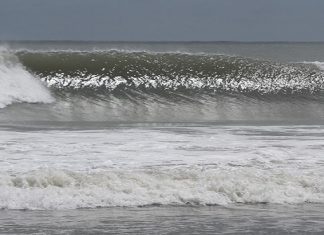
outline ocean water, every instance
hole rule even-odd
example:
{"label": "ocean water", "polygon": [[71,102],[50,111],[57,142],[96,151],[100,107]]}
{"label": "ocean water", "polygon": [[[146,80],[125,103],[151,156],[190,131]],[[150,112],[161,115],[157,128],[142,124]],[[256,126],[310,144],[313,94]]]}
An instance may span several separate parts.
{"label": "ocean water", "polygon": [[159,234],[180,233],[257,233],[322,233],[324,229],[324,43],[167,43],[39,42],[9,42],[1,44],[0,59],[0,233],[24,234],[99,233],[154,233]]}

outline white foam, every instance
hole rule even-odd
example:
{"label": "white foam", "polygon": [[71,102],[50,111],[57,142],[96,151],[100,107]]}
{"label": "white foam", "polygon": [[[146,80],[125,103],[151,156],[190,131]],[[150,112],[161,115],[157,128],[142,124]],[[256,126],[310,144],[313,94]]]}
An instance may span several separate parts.
{"label": "white foam", "polygon": [[94,173],[83,173],[50,169],[46,169],[30,172],[22,176],[0,176],[0,187],[1,191],[0,198],[0,208],[13,209],[65,209],[88,208],[119,206],[139,206],[156,204],[167,205],[226,205],[234,203],[277,203],[281,204],[290,203],[294,204],[307,202],[324,203],[324,176],[316,173],[311,170],[302,172],[294,171],[289,172],[279,169],[268,169],[225,167],[196,167],[160,168],[124,170],[113,169]]}
{"label": "white foam", "polygon": [[54,101],[49,91],[43,86],[39,80],[35,78],[32,74],[25,70],[16,57],[8,52],[5,48],[0,48],[0,108],[3,108],[13,103],[27,102],[30,103],[49,103]]}
{"label": "white foam", "polygon": [[1,163],[0,168],[0,208],[17,209],[67,209],[118,206],[138,206],[155,204],[170,205],[202,205],[215,204],[226,205],[234,203],[324,203],[323,137],[324,128],[320,126],[295,127],[273,126],[244,127],[240,126],[226,127],[207,127],[155,128],[114,129],[83,131],[14,131],[0,130]]}

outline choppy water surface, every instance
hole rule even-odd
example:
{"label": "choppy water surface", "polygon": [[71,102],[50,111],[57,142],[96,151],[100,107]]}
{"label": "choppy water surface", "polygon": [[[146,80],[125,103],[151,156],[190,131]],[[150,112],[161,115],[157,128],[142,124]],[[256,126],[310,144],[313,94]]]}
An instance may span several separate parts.
{"label": "choppy water surface", "polygon": [[[324,177],[324,79],[322,58],[323,44],[317,43],[278,44],[204,43],[59,43],[10,43],[0,49],[0,170],[0,232],[7,233],[74,233],[122,232],[173,233],[213,233],[217,232],[238,233],[296,233],[307,232],[320,233],[323,229]],[[47,220],[38,222],[40,215]]]}

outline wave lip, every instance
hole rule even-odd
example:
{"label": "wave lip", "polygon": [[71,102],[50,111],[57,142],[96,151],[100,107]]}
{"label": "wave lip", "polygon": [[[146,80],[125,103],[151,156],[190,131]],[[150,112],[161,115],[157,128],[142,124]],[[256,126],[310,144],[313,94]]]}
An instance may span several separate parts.
{"label": "wave lip", "polygon": [[138,169],[125,170],[117,169],[88,173],[66,171],[51,169],[44,169],[18,176],[1,175],[0,180],[0,208],[13,209],[68,209],[125,206],[170,205],[178,205],[182,206],[189,205],[226,205],[234,203],[277,203],[281,204],[312,203],[324,203],[323,177],[320,173],[308,172],[302,172],[305,174],[297,174],[297,170],[293,172],[283,170],[248,168],[213,168],[197,167],[190,167]]}
{"label": "wave lip", "polygon": [[102,77],[90,76],[85,78],[83,77],[71,77],[57,74],[55,77],[44,77],[40,79],[50,87],[65,90],[102,90],[113,91],[133,89],[152,91],[167,91],[190,90],[196,90],[216,92],[258,93],[259,94],[312,94],[324,90],[324,81],[322,78],[314,77],[311,78],[299,77],[287,80],[284,76],[276,79],[258,79],[241,78],[237,80],[233,79],[216,78],[184,77],[177,77],[171,80],[167,77],[159,76],[152,77],[146,76],[138,78],[134,77],[128,79],[121,77]]}
{"label": "wave lip", "polygon": [[13,103],[19,103],[23,102],[32,103],[50,103],[54,101],[50,93],[37,78],[35,78],[32,74],[25,70],[16,57],[4,49],[0,49],[0,54],[0,108],[3,108]]}

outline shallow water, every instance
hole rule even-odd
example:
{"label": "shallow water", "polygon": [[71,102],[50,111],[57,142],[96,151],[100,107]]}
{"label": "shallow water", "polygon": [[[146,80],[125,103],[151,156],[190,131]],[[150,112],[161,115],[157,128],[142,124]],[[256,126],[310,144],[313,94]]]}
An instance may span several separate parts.
{"label": "shallow water", "polygon": [[324,229],[323,214],[324,206],[307,204],[298,206],[280,205],[239,205],[231,207],[223,207],[219,206],[207,207],[164,207],[120,208],[89,209],[75,210],[51,211],[0,211],[0,233],[5,234],[180,234],[295,234],[321,234]]}

